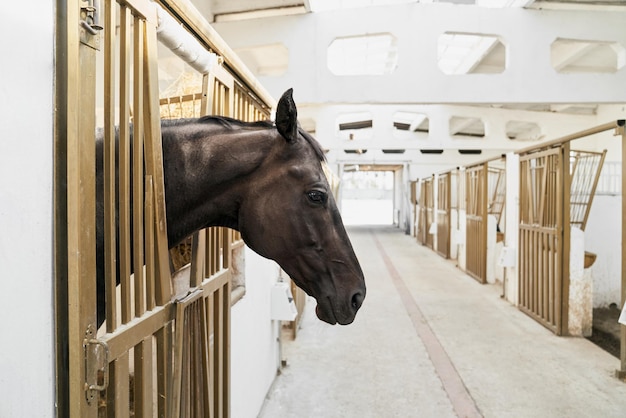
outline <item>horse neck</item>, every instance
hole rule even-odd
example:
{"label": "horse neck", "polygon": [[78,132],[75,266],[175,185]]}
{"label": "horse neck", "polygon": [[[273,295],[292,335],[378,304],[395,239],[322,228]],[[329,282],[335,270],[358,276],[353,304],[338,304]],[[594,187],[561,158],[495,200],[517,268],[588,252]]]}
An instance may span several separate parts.
{"label": "horse neck", "polygon": [[271,152],[273,138],[267,130],[216,130],[206,129],[206,134],[197,134],[178,137],[164,133],[163,139],[168,229],[171,247],[199,229],[211,226],[226,226],[238,230],[238,212],[240,203],[245,199],[245,191],[253,179],[255,172]]}

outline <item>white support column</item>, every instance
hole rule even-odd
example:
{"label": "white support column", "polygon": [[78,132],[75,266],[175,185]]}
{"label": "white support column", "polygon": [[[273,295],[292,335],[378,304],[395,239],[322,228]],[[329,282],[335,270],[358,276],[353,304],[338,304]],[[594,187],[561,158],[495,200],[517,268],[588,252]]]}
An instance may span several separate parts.
{"label": "white support column", "polygon": [[515,305],[518,305],[518,267],[519,263],[518,258],[519,250],[518,246],[519,240],[519,196],[520,180],[519,176],[520,170],[519,159],[519,155],[512,152],[506,154],[506,186],[505,205],[506,209],[505,228],[506,233],[505,238],[505,247],[514,254],[513,259],[513,266],[507,267],[505,269],[504,295],[507,300]]}

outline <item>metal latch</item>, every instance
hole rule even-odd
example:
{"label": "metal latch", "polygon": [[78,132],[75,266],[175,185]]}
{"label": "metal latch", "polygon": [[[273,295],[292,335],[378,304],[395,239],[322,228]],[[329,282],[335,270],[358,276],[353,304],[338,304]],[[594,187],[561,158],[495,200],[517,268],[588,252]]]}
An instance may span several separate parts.
{"label": "metal latch", "polygon": [[109,348],[106,342],[95,338],[88,338],[93,334],[88,330],[83,344],[84,348],[85,368],[85,381],[84,386],[86,394],[86,399],[90,404],[95,398],[96,392],[101,392],[107,389],[109,381]]}
{"label": "metal latch", "polygon": [[100,23],[100,17],[99,12],[100,4],[100,0],[84,0],[88,5],[81,7],[81,18],[80,25],[88,32],[92,35],[96,35],[99,31],[103,30],[103,26]]}

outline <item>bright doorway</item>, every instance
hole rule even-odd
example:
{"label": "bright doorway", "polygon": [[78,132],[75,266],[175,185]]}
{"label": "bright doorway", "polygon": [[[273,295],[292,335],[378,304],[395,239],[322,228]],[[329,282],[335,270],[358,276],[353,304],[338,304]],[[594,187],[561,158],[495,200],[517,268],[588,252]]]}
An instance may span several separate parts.
{"label": "bright doorway", "polygon": [[395,167],[383,166],[346,165],[342,176],[341,189],[341,211],[344,224],[349,225],[392,225],[394,221],[394,199]]}

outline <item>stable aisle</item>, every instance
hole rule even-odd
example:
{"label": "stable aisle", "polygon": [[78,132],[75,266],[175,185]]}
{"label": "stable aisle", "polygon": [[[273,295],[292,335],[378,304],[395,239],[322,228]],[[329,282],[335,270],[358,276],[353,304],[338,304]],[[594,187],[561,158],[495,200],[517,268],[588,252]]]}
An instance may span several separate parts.
{"label": "stable aisle", "polygon": [[626,417],[626,384],[612,377],[619,360],[582,338],[557,337],[500,297],[500,288],[494,285],[481,285],[455,267],[453,262],[445,260],[395,227],[351,227],[348,231],[366,277],[367,297],[354,323],[348,326],[331,326],[318,320],[314,313],[314,299],[308,301],[297,340],[283,339],[283,357],[287,363],[270,390],[260,418],[342,417],[516,417]]}

